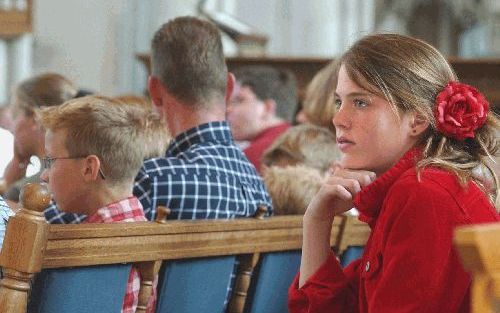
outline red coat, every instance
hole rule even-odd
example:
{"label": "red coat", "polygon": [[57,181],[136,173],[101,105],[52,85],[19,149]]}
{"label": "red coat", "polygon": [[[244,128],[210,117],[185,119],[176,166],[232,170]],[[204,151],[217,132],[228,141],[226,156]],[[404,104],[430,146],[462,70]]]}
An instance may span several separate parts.
{"label": "red coat", "polygon": [[372,231],[361,259],[352,263],[343,270],[333,254],[307,282],[298,290],[298,275],[289,289],[289,308],[291,313],[306,312],[319,312],[323,313],[338,312],[368,312],[372,313],[411,312],[439,313],[444,312],[470,312],[469,289],[471,278],[464,270],[452,243],[453,231],[457,225],[493,222],[500,221],[499,216],[487,198],[472,181],[464,188],[458,182],[455,176],[443,170],[431,168],[421,171],[419,182],[414,165],[416,152],[408,152],[396,165],[359,193],[355,198],[355,206],[361,213],[361,219],[369,223]]}

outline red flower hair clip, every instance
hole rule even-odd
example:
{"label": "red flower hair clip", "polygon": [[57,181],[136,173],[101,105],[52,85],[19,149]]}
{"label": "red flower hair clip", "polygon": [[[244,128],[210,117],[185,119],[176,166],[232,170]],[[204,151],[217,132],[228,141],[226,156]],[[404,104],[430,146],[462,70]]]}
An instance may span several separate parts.
{"label": "red flower hair clip", "polygon": [[442,91],[437,95],[435,103],[434,115],[436,120],[436,126],[438,131],[447,137],[463,140],[466,138],[474,138],[474,131],[482,126],[486,120],[489,108],[489,104],[481,93],[473,87],[462,83],[452,81],[448,83]]}

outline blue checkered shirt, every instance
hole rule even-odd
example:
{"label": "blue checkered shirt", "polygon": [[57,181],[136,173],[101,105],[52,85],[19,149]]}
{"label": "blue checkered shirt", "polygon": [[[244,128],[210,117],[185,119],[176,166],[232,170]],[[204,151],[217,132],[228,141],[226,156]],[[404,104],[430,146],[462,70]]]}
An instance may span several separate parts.
{"label": "blue checkered shirt", "polygon": [[[140,201],[144,209],[145,216],[150,220],[155,219],[157,206],[165,206],[172,210],[169,219],[225,219],[252,216],[260,204],[268,207],[269,213],[272,213],[271,201],[263,182],[255,169],[234,142],[229,128],[226,122],[212,122],[198,126],[178,135],[169,146],[164,157],[150,159],[145,161],[136,178],[134,188],[134,194]],[[46,219],[51,223],[80,223],[86,216],[60,212],[53,203],[45,212]]]}

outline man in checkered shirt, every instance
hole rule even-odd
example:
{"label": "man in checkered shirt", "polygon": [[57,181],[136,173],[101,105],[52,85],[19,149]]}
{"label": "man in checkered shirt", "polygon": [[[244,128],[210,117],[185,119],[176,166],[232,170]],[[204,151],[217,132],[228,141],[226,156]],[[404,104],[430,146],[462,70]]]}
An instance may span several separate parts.
{"label": "man in checkered shirt", "polygon": [[[152,42],[152,75],[149,79],[148,86],[151,97],[157,110],[166,122],[170,134],[174,137],[164,157],[150,159],[145,161],[135,180],[134,195],[139,198],[146,216],[150,220],[154,220],[157,206],[165,206],[172,210],[169,219],[225,219],[252,216],[259,205],[266,205],[270,214],[272,211],[271,200],[263,183],[253,166],[235,144],[226,120],[226,104],[232,92],[234,84],[234,76],[227,71],[218,29],[211,23],[190,17],[182,17],[165,24],[156,32]],[[85,217],[59,212],[53,205],[44,212],[49,223],[78,223]]]}
{"label": "man in checkered shirt", "polygon": [[[227,71],[219,31],[215,26],[208,22],[192,17],[182,17],[165,24],[156,32],[152,42],[152,75],[149,79],[148,86],[151,98],[157,110],[164,120],[170,133],[174,138],[163,157],[146,160],[135,179],[134,194],[141,202],[147,219],[152,220],[156,217],[156,208],[161,205],[172,209],[168,219],[227,219],[252,216],[260,205],[267,206],[269,214],[272,214],[271,200],[261,179],[253,166],[235,144],[226,120],[226,104],[232,92],[234,84],[234,76]],[[46,219],[52,223],[78,223],[85,217],[59,212],[53,205],[45,211]]]}

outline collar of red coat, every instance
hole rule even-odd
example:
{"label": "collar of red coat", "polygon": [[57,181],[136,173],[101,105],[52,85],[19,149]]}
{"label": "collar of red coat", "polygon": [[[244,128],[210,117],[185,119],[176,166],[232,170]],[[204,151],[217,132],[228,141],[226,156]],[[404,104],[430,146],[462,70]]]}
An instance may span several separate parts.
{"label": "collar of red coat", "polygon": [[421,156],[421,149],[414,148],[410,150],[391,168],[379,177],[355,196],[354,201],[354,206],[360,213],[359,219],[371,225],[374,220],[378,217],[384,200],[388,192],[394,183],[405,172],[409,169],[415,166],[416,163]]}

